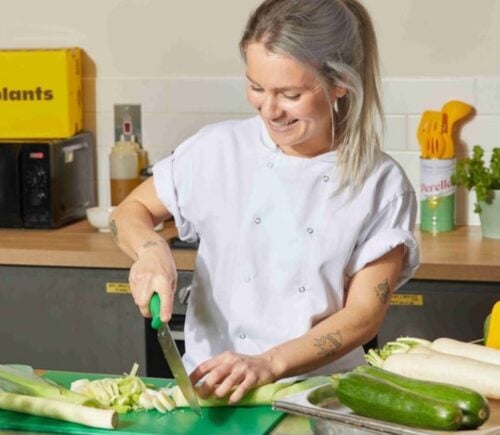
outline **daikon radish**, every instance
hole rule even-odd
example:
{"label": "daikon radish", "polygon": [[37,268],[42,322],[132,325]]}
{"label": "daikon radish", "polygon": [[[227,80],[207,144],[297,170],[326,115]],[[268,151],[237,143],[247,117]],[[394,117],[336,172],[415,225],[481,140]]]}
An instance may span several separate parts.
{"label": "daikon radish", "polygon": [[496,399],[500,399],[500,366],[464,357],[444,353],[426,354],[401,353],[390,355],[384,360],[379,362],[378,366],[386,370],[405,376],[417,379],[451,384],[465,387],[476,391],[489,398]]}
{"label": "daikon radish", "polygon": [[407,352],[407,353],[414,354],[436,354],[443,353],[432,349],[428,346],[416,345],[418,346],[411,347]]}
{"label": "daikon radish", "polygon": [[500,365],[500,350],[477,344],[469,343],[449,338],[443,338],[439,338],[433,341],[430,347],[432,349],[443,353],[461,356],[481,361],[492,364]]}

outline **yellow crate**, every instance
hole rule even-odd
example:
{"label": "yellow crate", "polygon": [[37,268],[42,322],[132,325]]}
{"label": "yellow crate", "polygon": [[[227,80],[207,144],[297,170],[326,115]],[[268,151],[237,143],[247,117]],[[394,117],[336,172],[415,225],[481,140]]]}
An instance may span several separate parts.
{"label": "yellow crate", "polygon": [[0,50],[0,139],[55,138],[68,138],[83,129],[82,84],[81,68],[82,58],[81,48],[16,50]]}

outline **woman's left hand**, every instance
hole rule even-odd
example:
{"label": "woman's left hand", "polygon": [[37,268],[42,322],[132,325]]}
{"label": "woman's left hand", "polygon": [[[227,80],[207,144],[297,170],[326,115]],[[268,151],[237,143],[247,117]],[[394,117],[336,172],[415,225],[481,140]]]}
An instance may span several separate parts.
{"label": "woman's left hand", "polygon": [[202,363],[191,373],[190,378],[195,386],[197,382],[206,376],[201,386],[197,388],[200,396],[205,398],[211,395],[221,398],[230,395],[228,400],[230,405],[239,401],[249,390],[268,383],[274,382],[277,378],[273,373],[270,359],[262,355],[257,355],[253,356],[235,353],[236,352],[227,351]]}

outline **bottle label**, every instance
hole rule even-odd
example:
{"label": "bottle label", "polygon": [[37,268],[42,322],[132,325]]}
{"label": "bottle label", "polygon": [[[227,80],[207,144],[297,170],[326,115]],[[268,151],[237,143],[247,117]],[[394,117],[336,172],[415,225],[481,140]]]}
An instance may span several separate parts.
{"label": "bottle label", "polygon": [[449,231],[454,229],[455,197],[455,187],[451,182],[451,177],[455,171],[456,159],[421,159],[420,210],[420,230],[427,231],[435,233]]}
{"label": "bottle label", "polygon": [[455,191],[455,187],[451,182],[451,177],[455,170],[455,159],[421,159],[421,183],[420,187],[421,195],[421,199],[427,199],[437,197],[442,197],[452,195]]}

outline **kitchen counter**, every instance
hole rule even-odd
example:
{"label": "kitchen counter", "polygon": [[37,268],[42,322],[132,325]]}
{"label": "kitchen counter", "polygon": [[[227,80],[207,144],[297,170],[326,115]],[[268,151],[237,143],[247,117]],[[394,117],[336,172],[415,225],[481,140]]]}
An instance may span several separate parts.
{"label": "kitchen counter", "polygon": [[[57,229],[46,230],[30,229],[0,229],[0,265],[48,266],[94,268],[108,268],[129,269],[133,261],[125,255],[115,244],[110,232],[99,232],[89,224],[87,220],[80,221]],[[185,270],[192,270],[194,266],[195,252],[188,250],[176,250],[174,255],[178,269]],[[177,236],[177,232],[173,221],[166,221],[164,227],[159,232],[167,241]]]}
{"label": "kitchen counter", "polygon": [[[52,266],[94,268],[109,268],[128,269],[133,262],[116,247],[110,233],[102,233],[92,228],[86,220],[83,220],[56,230],[0,229],[0,264],[7,265]],[[500,240],[482,238],[480,226],[462,226],[453,231],[434,235],[417,231],[416,235],[421,248],[421,265],[413,279],[500,282]],[[173,255],[179,270],[193,270],[196,252],[190,250],[175,249]],[[167,221],[159,233],[168,241],[177,235],[173,221]]]}

